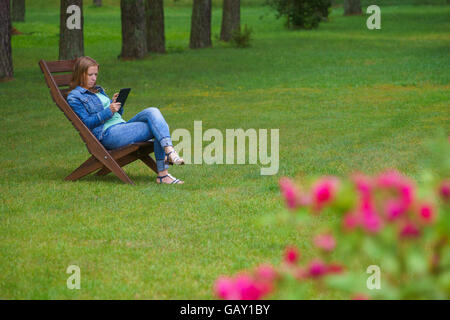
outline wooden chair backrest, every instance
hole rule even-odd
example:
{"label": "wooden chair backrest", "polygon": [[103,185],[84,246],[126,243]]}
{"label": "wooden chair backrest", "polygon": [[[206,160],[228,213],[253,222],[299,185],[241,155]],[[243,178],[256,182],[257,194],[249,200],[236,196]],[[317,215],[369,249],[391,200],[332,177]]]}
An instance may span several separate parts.
{"label": "wooden chair backrest", "polygon": [[50,90],[51,97],[79,133],[87,148],[91,154],[98,154],[98,150],[102,153],[106,152],[103,146],[81,120],[69,105],[66,100],[69,91],[69,87],[72,76],[73,68],[75,60],[45,61],[40,59],[39,65],[44,75],[46,83]]}

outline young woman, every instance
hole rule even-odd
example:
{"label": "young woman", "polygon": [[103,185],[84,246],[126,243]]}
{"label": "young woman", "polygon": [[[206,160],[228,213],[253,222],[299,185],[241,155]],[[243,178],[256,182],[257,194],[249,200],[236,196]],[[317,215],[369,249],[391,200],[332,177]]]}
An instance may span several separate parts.
{"label": "young woman", "polygon": [[69,93],[67,100],[74,111],[102,144],[108,149],[115,149],[136,142],[143,142],[154,138],[154,150],[158,172],[157,183],[168,184],[180,184],[185,183],[168,173],[169,164],[183,165],[185,161],[178,156],[173,147],[168,126],[159,109],[154,107],[145,109],[126,122],[122,117],[123,109],[120,103],[116,101],[118,93],[114,94],[112,100],[107,96],[102,87],[96,85],[100,65],[93,59],[87,56],[76,59]]}

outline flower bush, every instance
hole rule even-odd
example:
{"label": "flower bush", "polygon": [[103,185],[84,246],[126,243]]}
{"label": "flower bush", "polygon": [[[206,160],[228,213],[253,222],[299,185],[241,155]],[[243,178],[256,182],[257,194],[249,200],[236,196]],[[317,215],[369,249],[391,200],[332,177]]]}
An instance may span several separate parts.
{"label": "flower bush", "polygon": [[[318,233],[311,238],[312,250],[307,252],[311,259],[305,259],[295,245],[287,245],[280,264],[276,266],[265,264],[231,277],[220,276],[215,285],[215,295],[222,299],[261,299],[265,298],[304,299],[312,297],[366,299],[450,299],[450,255],[449,244],[450,222],[450,183],[448,167],[450,158],[448,140],[444,147],[447,154],[439,170],[424,172],[419,184],[396,170],[387,170],[379,174],[371,176],[360,173],[353,174],[346,179],[330,176],[322,177],[301,185],[285,176],[278,181],[287,211],[275,217],[288,225],[304,228],[319,224]],[[379,269],[379,275],[371,272],[369,265]]]}

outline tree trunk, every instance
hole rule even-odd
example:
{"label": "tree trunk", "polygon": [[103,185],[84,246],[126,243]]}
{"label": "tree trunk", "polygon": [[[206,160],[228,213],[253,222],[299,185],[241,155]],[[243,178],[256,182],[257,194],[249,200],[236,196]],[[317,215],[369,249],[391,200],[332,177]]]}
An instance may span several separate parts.
{"label": "tree trunk", "polygon": [[146,0],[146,12],[147,34],[147,48],[149,52],[165,53],[165,42],[164,19],[164,11],[163,0]]}
{"label": "tree trunk", "polygon": [[11,21],[10,0],[0,0],[0,81],[4,81],[12,79],[13,77],[12,50],[11,47]]}
{"label": "tree trunk", "polygon": [[223,0],[223,12],[222,19],[221,32],[220,39],[227,42],[231,40],[233,32],[236,30],[240,30],[240,0]]}
{"label": "tree trunk", "polygon": [[344,15],[358,15],[362,14],[361,4],[361,0],[344,0]]}
{"label": "tree trunk", "polygon": [[190,47],[192,49],[211,47],[211,0],[194,0],[193,7],[191,22]]}
{"label": "tree trunk", "polygon": [[14,22],[24,22],[25,20],[25,0],[12,0],[12,5],[11,20]]}
{"label": "tree trunk", "polygon": [[93,0],[93,4],[98,7],[101,7],[102,5],[102,0]]}
{"label": "tree trunk", "polygon": [[75,59],[73,58],[84,56],[84,45],[83,28],[84,20],[83,15],[82,0],[61,0],[60,13],[60,30],[59,53],[59,59],[64,60]]}
{"label": "tree trunk", "polygon": [[144,0],[121,0],[121,10],[122,32],[122,50],[120,57],[124,59],[128,59],[141,58],[145,56],[147,52],[145,7]]}

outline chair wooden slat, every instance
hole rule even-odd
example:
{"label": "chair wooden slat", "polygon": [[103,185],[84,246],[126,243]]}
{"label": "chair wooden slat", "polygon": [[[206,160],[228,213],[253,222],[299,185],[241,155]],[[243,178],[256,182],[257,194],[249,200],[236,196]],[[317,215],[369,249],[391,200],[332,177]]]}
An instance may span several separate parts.
{"label": "chair wooden slat", "polygon": [[72,73],[68,73],[70,74],[60,74],[52,75],[58,87],[61,86],[69,86],[72,79]]}
{"label": "chair wooden slat", "polygon": [[47,66],[50,73],[65,72],[72,72],[75,61],[76,60],[61,60],[57,61],[46,61]]}

